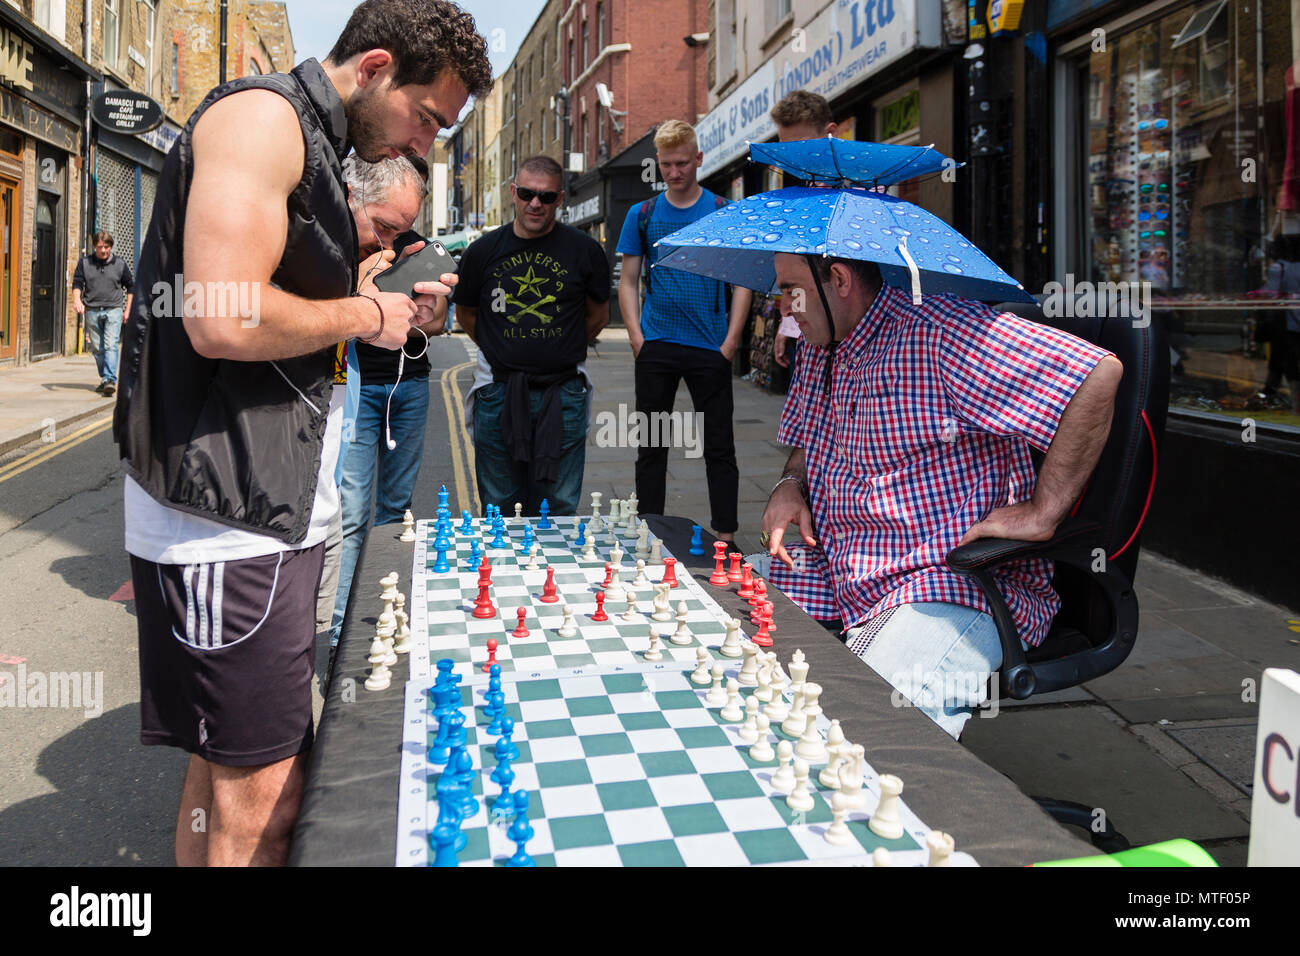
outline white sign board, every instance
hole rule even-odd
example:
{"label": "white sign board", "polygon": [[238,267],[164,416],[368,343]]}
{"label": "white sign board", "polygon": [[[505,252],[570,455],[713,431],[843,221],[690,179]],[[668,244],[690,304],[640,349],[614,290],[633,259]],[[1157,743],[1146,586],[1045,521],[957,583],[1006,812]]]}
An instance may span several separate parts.
{"label": "white sign board", "polygon": [[1290,670],[1271,668],[1264,671],[1259,698],[1259,715],[1253,789],[1248,866],[1300,866],[1300,674]]}
{"label": "white sign board", "polygon": [[704,158],[699,175],[704,178],[744,154],[750,141],[762,141],[776,133],[769,112],[784,95],[799,88],[821,95],[834,102],[837,97],[917,47],[922,41],[918,33],[917,0],[834,0],[803,28],[795,28],[779,50],[697,125],[696,130]]}

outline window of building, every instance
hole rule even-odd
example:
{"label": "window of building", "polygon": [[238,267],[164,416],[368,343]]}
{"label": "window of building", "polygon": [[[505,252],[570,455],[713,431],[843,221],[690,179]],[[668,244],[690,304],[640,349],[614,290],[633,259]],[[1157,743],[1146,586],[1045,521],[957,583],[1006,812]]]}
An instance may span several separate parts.
{"label": "window of building", "polygon": [[119,8],[120,0],[104,0],[104,58],[106,65],[110,68],[116,69],[119,58],[119,45],[120,27]]}
{"label": "window of building", "polygon": [[575,45],[571,33],[568,40],[569,53],[568,60],[569,61],[568,74],[566,82],[570,86],[577,74],[575,67]]}
{"label": "window of building", "polygon": [[152,96],[154,93],[153,85],[154,73],[154,37],[156,26],[156,0],[144,0],[146,8],[146,30],[144,39],[146,68],[146,88]]}
{"label": "window of building", "polygon": [[170,70],[170,91],[171,95],[175,96],[179,95],[179,44],[174,42],[171,49]]}
{"label": "window of building", "polygon": [[582,44],[583,65],[584,71],[590,63],[590,45],[589,47],[590,36],[589,21],[584,17],[582,25],[582,35],[583,39]]}
{"label": "window of building", "polygon": [[1300,300],[1291,308],[1278,298],[1300,294],[1300,121],[1292,106],[1295,77],[1290,45],[1269,40],[1293,35],[1292,6],[1287,0],[1211,0],[1179,9],[1127,31],[1107,31],[1104,52],[1082,42],[1072,89],[1079,95],[1076,128],[1084,143],[1072,172],[1082,184],[1065,219],[1079,222],[1074,280],[1090,279],[1090,289],[1104,290],[1116,312],[1147,298],[1155,321],[1166,321],[1172,352],[1171,407],[1196,415],[1211,415],[1238,422],[1247,413],[1260,425],[1300,426]]}
{"label": "window of building", "polygon": [[602,49],[606,43],[605,32],[605,8],[603,2],[597,2],[597,22],[596,47],[598,51]]}

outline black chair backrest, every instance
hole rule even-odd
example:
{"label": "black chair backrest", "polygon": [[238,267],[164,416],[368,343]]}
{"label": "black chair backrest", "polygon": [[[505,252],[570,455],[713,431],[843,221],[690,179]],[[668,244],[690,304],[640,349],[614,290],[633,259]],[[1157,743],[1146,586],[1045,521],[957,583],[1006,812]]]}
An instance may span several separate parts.
{"label": "black chair backrest", "polygon": [[[994,307],[1062,330],[1114,353],[1124,366],[1124,375],[1117,392],[1110,436],[1075,514],[1097,522],[1102,528],[1106,558],[1132,581],[1136,566],[1141,525],[1147,513],[1155,483],[1159,449],[1164,433],[1169,393],[1169,351],[1162,321],[1148,316],[1145,321],[1124,317],[1090,317],[1046,316],[1041,308],[1012,302]],[[1070,603],[1070,595],[1057,586],[1065,605]]]}

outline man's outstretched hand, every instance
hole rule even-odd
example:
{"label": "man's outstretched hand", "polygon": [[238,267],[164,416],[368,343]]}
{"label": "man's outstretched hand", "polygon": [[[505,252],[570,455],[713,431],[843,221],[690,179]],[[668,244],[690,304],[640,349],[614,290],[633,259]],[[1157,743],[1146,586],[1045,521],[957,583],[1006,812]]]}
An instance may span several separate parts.
{"label": "man's outstretched hand", "polygon": [[783,544],[790,525],[794,525],[803,542],[810,547],[815,547],[817,542],[813,535],[813,519],[808,503],[799,488],[797,482],[787,481],[778,486],[770,497],[762,519],[762,530],[769,535],[768,547],[769,553],[780,560],[793,570],[796,565]]}
{"label": "man's outstretched hand", "polygon": [[1046,515],[1031,500],[995,509],[982,521],[971,527],[959,542],[958,547],[982,538],[998,538],[1027,541],[1047,541],[1053,536],[1059,523],[1055,517]]}

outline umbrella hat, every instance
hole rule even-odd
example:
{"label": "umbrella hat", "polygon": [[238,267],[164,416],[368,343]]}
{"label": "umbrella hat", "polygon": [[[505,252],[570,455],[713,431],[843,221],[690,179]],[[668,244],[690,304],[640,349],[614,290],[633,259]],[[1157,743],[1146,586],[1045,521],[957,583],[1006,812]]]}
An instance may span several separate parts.
{"label": "umbrella hat", "polygon": [[864,186],[887,186],[920,176],[933,174],[964,166],[936,151],[933,146],[921,147],[828,138],[783,142],[749,144],[751,161],[765,164],[804,179]]}
{"label": "umbrella hat", "polygon": [[951,294],[977,300],[1000,301],[1034,301],[1022,286],[947,223],[912,203],[860,187],[834,188],[794,187],[755,195],[732,203],[660,240],[660,245],[670,248],[653,268],[676,268],[767,293],[776,292],[773,253],[782,252],[872,261],[879,265],[883,282],[909,291],[918,305],[922,294]]}

